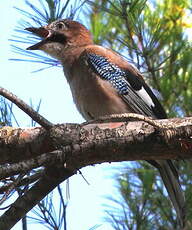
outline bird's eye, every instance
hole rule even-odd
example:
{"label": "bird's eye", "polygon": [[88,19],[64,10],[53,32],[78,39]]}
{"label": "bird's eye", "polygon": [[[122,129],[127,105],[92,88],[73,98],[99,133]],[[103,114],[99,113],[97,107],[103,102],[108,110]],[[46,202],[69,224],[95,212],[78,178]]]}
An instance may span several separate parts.
{"label": "bird's eye", "polygon": [[66,28],[65,24],[60,22],[61,23],[57,23],[56,25],[56,29],[61,30],[61,29],[65,29]]}

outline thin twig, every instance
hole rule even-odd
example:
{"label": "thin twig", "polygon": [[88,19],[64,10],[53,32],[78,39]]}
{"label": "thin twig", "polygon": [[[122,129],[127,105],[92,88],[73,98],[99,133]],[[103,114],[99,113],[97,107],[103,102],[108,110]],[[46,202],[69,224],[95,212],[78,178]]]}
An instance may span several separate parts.
{"label": "thin twig", "polygon": [[14,188],[21,186],[28,185],[34,182],[39,179],[42,175],[44,170],[39,170],[39,171],[30,176],[24,178],[17,183],[14,182],[16,181],[12,182],[11,182],[7,184],[0,187],[0,194],[4,192],[9,189],[13,184],[14,186]]}
{"label": "thin twig", "polygon": [[58,160],[63,161],[65,153],[70,149],[65,146],[65,147],[66,148],[61,151],[57,150],[52,152],[46,153],[43,154],[32,159],[26,160],[17,163],[9,164],[11,165],[1,166],[0,169],[0,179],[3,179],[9,176],[12,176],[22,172],[24,172],[24,173],[32,169],[51,163],[51,164],[56,161],[58,162],[60,161]]}
{"label": "thin twig", "polygon": [[26,213],[30,210],[42,199],[59,184],[64,180],[68,178],[74,174],[76,172],[72,171],[74,172],[69,171],[64,168],[59,168],[58,170],[55,166],[54,170],[48,170],[46,174],[36,183],[24,194],[15,201],[10,207],[0,218],[0,229],[3,230],[7,230],[12,228]]}
{"label": "thin twig", "polygon": [[26,104],[23,100],[20,99],[15,95],[2,87],[0,87],[0,95],[4,96],[6,98],[15,104],[23,111],[27,114],[35,121],[39,124],[46,129],[49,129],[54,125],[38,113],[32,108]]}
{"label": "thin twig", "polygon": [[87,185],[91,185],[90,184],[81,171],[82,170],[78,170],[79,173],[87,184]]}
{"label": "thin twig", "polygon": [[178,128],[182,126],[190,125],[192,125],[192,119],[189,117],[185,123],[186,124],[182,125],[182,123],[178,125],[178,124],[171,123],[173,124],[164,124],[159,122],[159,120],[154,120],[153,118],[138,114],[132,113],[125,113],[121,114],[114,114],[107,116],[102,116],[97,119],[90,121],[82,123],[82,126],[85,126],[89,124],[99,123],[118,122],[127,122],[131,120],[132,121],[137,121],[137,120],[146,122],[147,123],[158,129],[174,129]]}
{"label": "thin twig", "polygon": [[8,189],[0,200],[0,204],[1,206],[4,202],[5,201],[6,201],[8,197],[15,188],[15,185],[18,184],[21,179],[24,175],[25,174],[20,174]]}
{"label": "thin twig", "polygon": [[63,219],[64,230],[67,230],[67,226],[66,223],[67,225],[66,216],[66,208],[67,206],[64,201],[62,191],[60,185],[58,185],[57,189],[58,187],[58,191],[60,198],[61,204],[59,205],[62,205],[63,209],[62,217],[61,218],[61,222]]}
{"label": "thin twig", "polygon": [[99,117],[98,119],[82,123],[83,127],[85,125],[97,123],[101,123],[116,122],[124,122],[132,120],[137,120],[144,121],[153,126],[160,129],[171,128],[175,128],[175,126],[169,125],[169,126],[161,124],[155,120],[154,121],[151,117],[147,117],[143,115],[132,113],[125,113],[123,114],[111,114],[113,115]]}

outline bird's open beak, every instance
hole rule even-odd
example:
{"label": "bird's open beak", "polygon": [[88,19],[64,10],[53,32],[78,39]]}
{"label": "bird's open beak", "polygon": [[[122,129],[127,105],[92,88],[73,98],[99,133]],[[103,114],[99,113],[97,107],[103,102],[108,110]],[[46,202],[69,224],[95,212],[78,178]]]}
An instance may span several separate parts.
{"label": "bird's open beak", "polygon": [[30,28],[25,28],[25,30],[29,31],[42,38],[43,39],[39,42],[27,48],[27,50],[36,50],[40,49],[41,46],[47,42],[48,42],[48,41],[52,34],[53,34],[51,30],[49,30],[44,27],[34,28],[36,27],[28,27]]}

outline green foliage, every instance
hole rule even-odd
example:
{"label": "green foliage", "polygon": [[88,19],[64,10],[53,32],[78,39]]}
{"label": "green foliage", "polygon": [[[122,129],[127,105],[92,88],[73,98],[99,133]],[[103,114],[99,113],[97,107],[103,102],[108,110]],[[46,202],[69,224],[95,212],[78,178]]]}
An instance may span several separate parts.
{"label": "green foliage", "polygon": [[134,165],[127,164],[125,168],[120,171],[124,173],[119,173],[119,169],[116,176],[117,184],[117,188],[121,196],[116,199],[108,198],[113,202],[111,206],[107,208],[107,212],[108,216],[106,219],[106,221],[110,222],[115,229],[122,230],[127,229],[136,230],[163,230],[178,229],[175,214],[171,206],[170,200],[165,195],[165,191],[161,180],[154,169],[148,163],[144,162],[137,163],[132,164]]}
{"label": "green foliage", "polygon": [[[180,230],[180,229],[177,223],[175,211],[173,209],[170,201],[168,197],[161,179],[155,170],[148,163],[144,162],[139,162],[132,164],[127,164],[124,168],[118,169],[118,173],[116,174],[117,188],[119,195],[116,199],[113,196],[108,199],[112,201],[111,206],[107,207],[107,217],[105,218],[107,222],[110,222],[114,229],[123,230],[127,229],[136,230],[171,230],[173,229]],[[181,176],[180,181],[185,191],[186,196],[188,228],[185,229],[192,229],[188,226],[192,226],[191,222],[192,216],[192,209],[191,205],[192,199],[191,189],[192,183],[191,166],[188,162],[183,162],[180,166],[181,171]]]}
{"label": "green foliage", "polygon": [[17,123],[16,119],[15,118],[12,110],[13,106],[13,104],[8,102],[5,98],[1,97],[0,98],[0,127],[5,126],[12,126],[12,120],[13,120]]}
{"label": "green foliage", "polygon": [[[16,53],[21,56],[25,56],[25,58],[13,58],[9,60],[16,61],[27,61],[44,64],[42,68],[37,71],[52,67],[60,67],[60,63],[55,59],[47,56],[41,53],[36,52],[36,53],[26,50],[27,47],[37,42],[40,38],[36,36],[30,35],[32,34],[24,29],[30,27],[39,27],[50,23],[56,20],[63,18],[70,18],[72,19],[76,17],[84,3],[83,1],[74,1],[68,0],[64,1],[56,0],[37,0],[35,1],[25,0],[25,3],[28,10],[24,10],[20,8],[16,8],[23,16],[22,20],[18,24],[17,28],[15,29],[15,33],[10,40],[12,43],[12,50]],[[29,45],[24,48],[18,46],[19,43]]]}
{"label": "green foliage", "polygon": [[[31,24],[36,24],[40,26],[50,23],[56,20],[60,19],[64,16],[69,18],[73,18],[77,9],[76,4],[72,4],[70,0],[65,1],[51,0],[41,0],[33,1],[25,0],[25,3],[28,8],[28,10],[24,10],[19,8],[15,8],[19,11],[27,18],[26,24],[30,25],[29,24],[29,21],[31,21]],[[68,8],[72,6],[74,7],[70,8]]]}
{"label": "green foliage", "polygon": [[[95,42],[109,47],[117,51],[123,55],[138,67],[142,71],[145,78],[154,89],[161,95],[160,99],[167,112],[168,116],[191,116],[192,106],[192,45],[188,35],[192,32],[192,27],[190,11],[190,2],[187,0],[165,0],[161,1],[125,0],[110,0],[102,1],[99,0],[95,1],[88,1],[92,8],[90,15],[90,20],[91,28]],[[125,173],[121,174],[116,178],[120,195],[119,199],[109,198],[114,202],[113,207],[107,209],[108,216],[107,221],[109,221],[115,229],[144,230],[159,230],[178,229],[175,213],[168,198],[163,185],[156,170],[144,162],[140,162],[133,167],[128,166]],[[189,162],[179,163],[179,173],[181,176],[181,183],[185,192],[188,206],[187,209],[187,216],[189,227],[191,224],[192,214],[191,201],[192,203],[191,186],[191,165]]]}
{"label": "green foliage", "polygon": [[66,203],[64,200],[64,195],[60,185],[57,187],[57,191],[59,196],[60,201],[57,208],[55,204],[54,206],[55,201],[54,199],[53,192],[52,192],[48,195],[44,199],[40,201],[37,205],[32,211],[34,215],[28,216],[31,222],[38,223],[43,225],[48,229],[55,229],[60,230],[62,229],[67,230],[66,215],[67,204]]}

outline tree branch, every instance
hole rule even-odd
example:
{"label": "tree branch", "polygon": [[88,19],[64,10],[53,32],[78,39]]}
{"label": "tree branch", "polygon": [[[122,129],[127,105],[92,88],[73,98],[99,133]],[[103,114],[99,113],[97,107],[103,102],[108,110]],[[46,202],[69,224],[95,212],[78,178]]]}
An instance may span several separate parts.
{"label": "tree branch", "polygon": [[[78,170],[86,166],[106,162],[112,162],[140,160],[169,159],[192,158],[192,118],[177,118],[162,120],[153,120],[140,115],[132,114],[123,114],[102,118],[96,122],[104,122],[104,119],[112,120],[117,122],[90,124],[63,124],[54,126],[48,130],[41,128],[16,129],[8,127],[5,127],[0,130],[0,154],[1,174],[5,177],[16,174],[21,171],[29,170],[44,165],[46,173],[21,197],[16,200],[0,219],[0,229],[9,229],[44,197],[61,182],[72,175]],[[129,119],[138,119],[142,121],[135,121],[121,122]]]}
{"label": "tree branch", "polygon": [[[161,120],[147,120],[148,118],[143,117],[147,122],[149,121],[156,126],[154,127],[147,123],[142,121],[132,121],[127,123],[121,122],[115,122],[99,124],[90,124],[86,125],[70,124],[56,125],[48,131],[46,131],[42,128],[14,129],[9,130],[9,128],[5,127],[0,130],[0,164],[19,162],[26,159],[30,159],[43,154],[43,153],[55,151],[63,146],[67,146],[70,147],[72,152],[76,150],[82,162],[85,156],[88,165],[94,163],[89,161],[84,152],[90,149],[95,154],[97,153],[97,149],[102,148],[106,155],[106,159],[111,150],[113,151],[118,150],[118,152],[122,149],[123,151],[124,160],[137,160],[146,159],[181,158],[179,157],[187,158],[191,157],[189,148],[181,152],[181,144],[183,140],[189,143],[191,142],[192,130],[192,118],[177,118]],[[122,160],[122,155],[119,152],[118,156],[114,156],[113,161]],[[75,161],[74,154],[69,157],[71,161]],[[90,146],[94,146],[94,149],[92,150]],[[123,120],[127,119],[127,115]],[[181,139],[181,143],[177,141]],[[119,145],[119,149],[115,147]],[[145,145],[147,149],[143,149]],[[119,115],[119,121],[121,115]],[[137,117],[141,117],[139,114]],[[138,152],[138,154],[133,153]]]}
{"label": "tree branch", "polygon": [[53,124],[46,119],[37,112],[31,107],[27,105],[24,101],[20,99],[15,95],[2,87],[0,87],[0,95],[4,96],[6,98],[12,102],[16,105],[23,111],[27,114],[35,121],[39,124],[46,129],[49,129]]}
{"label": "tree branch", "polygon": [[33,128],[26,128],[22,129],[20,128],[4,127],[0,129],[0,164],[19,162],[23,160],[32,158],[37,156],[43,153],[52,151],[55,149],[51,142],[49,135],[49,131],[48,133],[44,128],[39,127]]}
{"label": "tree branch", "polygon": [[0,229],[3,230],[8,230],[12,228],[25,214],[50,192],[59,184],[64,180],[73,175],[76,172],[71,172],[65,169],[56,167],[52,170],[48,169],[42,178],[30,189],[22,196],[17,199],[11,206],[0,218]]}
{"label": "tree branch", "polygon": [[11,176],[21,173],[25,173],[29,171],[30,170],[37,168],[44,165],[53,164],[53,162],[60,160],[64,161],[63,158],[64,152],[56,150],[56,151],[51,152],[42,154],[41,155],[34,158],[16,163],[11,164],[3,166],[0,166],[0,180],[4,179]]}
{"label": "tree branch", "polygon": [[20,186],[23,186],[28,185],[35,182],[36,181],[41,177],[42,177],[43,171],[45,170],[38,170],[38,171],[33,174],[34,175],[28,176],[22,179],[17,182],[17,181],[10,182],[0,187],[0,194],[6,192],[7,192],[7,189],[8,191],[10,187],[12,187],[16,188]]}

